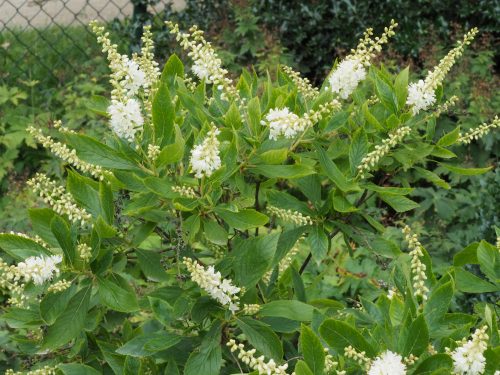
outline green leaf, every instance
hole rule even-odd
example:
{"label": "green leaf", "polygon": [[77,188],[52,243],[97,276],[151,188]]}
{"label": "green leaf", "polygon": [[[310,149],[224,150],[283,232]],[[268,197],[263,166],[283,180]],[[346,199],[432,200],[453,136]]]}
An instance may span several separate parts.
{"label": "green leaf", "polygon": [[398,100],[396,99],[392,89],[389,84],[388,84],[383,80],[380,77],[376,76],[375,83],[377,97],[378,97],[383,105],[392,113],[397,113],[397,104]]}
{"label": "green leaf", "polygon": [[3,250],[16,260],[20,261],[32,256],[50,255],[50,252],[42,246],[30,239],[26,238],[13,234],[0,233],[0,248]]}
{"label": "green leaf", "polygon": [[108,106],[109,108],[110,103],[109,99],[103,96],[99,95],[92,95],[90,99],[90,100],[87,101],[86,106],[89,109],[93,112],[99,114],[99,115],[108,117],[109,116],[107,112]]}
{"label": "green leaf", "polygon": [[260,154],[259,153],[259,157],[265,164],[274,165],[283,163],[287,158],[288,156],[288,149],[286,148],[282,148],[280,149],[274,149],[266,151]]}
{"label": "green leaf", "polygon": [[59,245],[57,240],[54,236],[51,230],[50,224],[52,219],[56,214],[52,209],[46,208],[33,208],[28,210],[30,219],[34,232],[50,245],[54,247],[58,247]]}
{"label": "green leaf", "polygon": [[65,309],[69,302],[71,298],[75,293],[75,287],[71,285],[71,287],[61,292],[55,293],[54,292],[46,294],[43,298],[40,303],[40,315],[47,325],[53,324],[56,320],[62,313]]}
{"label": "green leaf", "polygon": [[203,223],[204,234],[209,241],[215,244],[222,246],[226,246],[228,239],[228,234],[226,230],[214,220],[204,220]]}
{"label": "green leaf", "polygon": [[298,361],[297,361],[294,372],[294,374],[299,375],[312,375],[314,374],[309,367],[304,361],[300,360]]}
{"label": "green leaf", "polygon": [[222,364],[222,352],[220,343],[221,341],[221,327],[219,322],[215,322],[210,330],[205,336],[199,349],[192,352],[187,361],[184,368],[184,375],[220,375],[220,368]]}
{"label": "green leaf", "polygon": [[53,217],[50,224],[52,232],[57,240],[64,254],[64,259],[66,263],[71,267],[75,264],[76,258],[76,249],[71,236],[70,228],[67,223],[64,219],[57,215]]}
{"label": "green leaf", "polygon": [[453,261],[453,265],[457,267],[462,266],[466,264],[479,264],[479,263],[477,255],[477,249],[479,245],[480,244],[476,242],[469,245],[465,248],[459,252],[454,255]]}
{"label": "green leaf", "polygon": [[146,357],[174,346],[180,342],[181,338],[180,336],[164,331],[157,332],[151,332],[143,333],[135,337],[116,350],[117,353],[124,355],[136,357]]}
{"label": "green leaf", "polygon": [[446,181],[442,179],[435,173],[424,169],[419,167],[414,167],[414,168],[417,173],[417,175],[423,178],[428,181],[433,183],[439,187],[446,189],[450,189],[451,187]]}
{"label": "green leaf", "polygon": [[419,207],[419,204],[403,196],[399,195],[392,194],[386,193],[378,193],[379,197],[390,206],[397,212],[405,212],[413,209]]}
{"label": "green leaf", "polygon": [[248,103],[247,109],[247,113],[248,125],[250,126],[250,130],[251,134],[255,136],[259,134],[262,127],[260,123],[261,119],[261,114],[259,98],[254,96]]}
{"label": "green leaf", "polygon": [[429,334],[427,326],[423,315],[419,315],[411,324],[408,330],[403,331],[400,337],[400,345],[401,349],[400,353],[403,357],[407,357],[410,353],[416,356],[419,356],[427,349],[429,341]]}
{"label": "green leaf", "polygon": [[257,173],[269,178],[275,178],[294,179],[303,177],[314,174],[315,172],[313,168],[309,166],[296,164],[294,165],[259,165],[250,169],[252,172]]}
{"label": "green leaf", "polygon": [[453,296],[453,285],[451,281],[439,286],[432,291],[427,302],[425,303],[423,311],[427,324],[431,331],[435,330],[439,325],[440,321],[444,318],[445,313],[448,311],[451,300]]}
{"label": "green leaf", "polygon": [[181,161],[184,156],[185,148],[185,141],[183,137],[182,132],[178,125],[174,124],[175,134],[175,139],[174,143],[166,145],[161,151],[156,160],[156,166],[158,167],[166,165],[175,163]]}
{"label": "green leaf", "polygon": [[361,334],[352,326],[344,322],[332,319],[326,319],[321,325],[319,329],[320,334],[330,347],[335,349],[339,353],[344,353],[344,348],[350,345],[359,352],[364,351],[368,357],[374,357],[377,353]]}
{"label": "green leaf", "polygon": [[226,127],[235,129],[235,130],[240,128],[242,124],[242,121],[240,113],[236,104],[234,103],[233,102],[224,116],[224,120]]}
{"label": "green leaf", "polygon": [[279,233],[274,233],[263,236],[241,240],[235,243],[232,255],[234,258],[233,268],[236,276],[236,281],[238,285],[248,287],[257,283],[269,268],[277,247]]}
{"label": "green leaf", "polygon": [[446,169],[456,174],[461,175],[476,175],[483,174],[487,172],[492,169],[492,166],[483,168],[463,168],[454,166],[447,164],[441,163],[441,167],[442,166]]}
{"label": "green leaf", "polygon": [[435,371],[440,369],[444,369],[448,371],[451,371],[453,364],[452,360],[449,355],[443,353],[441,354],[436,354],[431,356],[427,358],[419,364],[413,373],[415,375],[431,375]]}
{"label": "green leaf", "polygon": [[370,111],[368,105],[368,101],[367,101],[363,104],[362,108],[363,114],[365,118],[366,121],[375,128],[379,130],[384,130],[383,126],[380,123],[377,119]]}
{"label": "green leaf", "polygon": [[161,81],[170,85],[175,81],[175,77],[184,78],[184,67],[182,62],[176,54],[172,54],[167,61],[163,69],[161,76]]}
{"label": "green leaf", "polygon": [[241,230],[246,230],[258,227],[266,224],[270,220],[267,216],[253,209],[243,209],[237,212],[230,211],[230,210],[222,208],[216,208],[215,210],[218,215],[230,226],[236,229]]}
{"label": "green leaf", "polygon": [[353,204],[351,204],[340,190],[335,190],[332,196],[332,201],[334,210],[338,212],[346,213],[350,212],[354,212],[358,210]]}
{"label": "green leaf", "polygon": [[60,364],[56,367],[65,375],[97,375],[101,374],[101,372],[89,366],[82,364],[74,363],[70,363],[72,364]]}
{"label": "green leaf", "polygon": [[487,242],[483,240],[479,245],[477,251],[477,255],[479,263],[481,270],[492,282],[496,283],[500,283],[500,253],[498,249]]}
{"label": "green leaf", "polygon": [[96,342],[102,354],[105,361],[111,368],[116,375],[122,375],[124,372],[125,357],[120,355],[115,352],[116,348],[115,346],[109,343],[104,341],[96,340]]}
{"label": "green leaf", "polygon": [[311,322],[315,308],[312,306],[302,302],[295,300],[276,300],[265,304],[261,306],[260,315],[264,317],[273,317],[286,318],[292,320],[306,322]]}
{"label": "green leaf", "polygon": [[368,141],[365,133],[362,128],[359,128],[354,134],[350,143],[349,150],[349,161],[352,175],[356,175],[357,167],[361,164],[362,159],[364,158],[368,151]]}
{"label": "green leaf", "polygon": [[246,337],[249,343],[264,355],[269,358],[273,358],[276,362],[280,362],[283,356],[283,349],[279,338],[268,325],[254,319],[246,317],[242,317],[236,320],[236,323]]}
{"label": "green leaf", "polygon": [[114,210],[115,212],[114,206],[113,195],[110,184],[102,180],[99,185],[99,196],[101,207],[102,215],[105,220],[107,224],[112,225],[114,221]]}
{"label": "green leaf", "polygon": [[69,170],[67,180],[67,188],[77,203],[94,216],[97,217],[102,213],[101,205],[97,188],[98,184],[93,180],[85,177],[72,171]]}
{"label": "green leaf", "polygon": [[155,134],[155,144],[162,146],[168,143],[172,137],[174,128],[175,108],[172,102],[167,85],[162,83],[157,90],[153,100],[152,109],[152,118]]}
{"label": "green leaf", "polygon": [[168,281],[169,278],[162,265],[162,257],[159,253],[152,251],[137,249],[135,251],[139,265],[141,269],[148,279],[159,282],[164,281]]}
{"label": "green leaf", "polygon": [[490,283],[485,280],[478,277],[471,273],[460,268],[455,268],[455,280],[457,285],[457,289],[462,292],[475,294],[479,293],[498,292],[498,287]]}
{"label": "green leaf", "polygon": [[349,181],[335,164],[328,156],[327,154],[321,146],[317,145],[316,148],[318,154],[319,162],[326,175],[330,180],[334,182],[337,187],[341,190],[345,192],[350,191],[359,191],[359,186]]}
{"label": "green leaf", "polygon": [[92,286],[90,285],[83,288],[72,297],[63,312],[57,318],[53,325],[49,326],[43,340],[42,347],[46,349],[57,349],[71,340],[76,338],[81,334],[85,324],[85,320],[89,306]]}
{"label": "green leaf", "polygon": [[323,228],[319,226],[314,226],[309,234],[308,239],[310,245],[311,251],[313,258],[316,262],[318,264],[327,257],[328,250],[329,245],[328,238],[325,233]]}
{"label": "green leaf", "polygon": [[305,362],[314,375],[323,375],[323,373],[325,362],[325,353],[323,347],[320,340],[310,328],[303,324],[302,323],[299,342],[300,348]]}
{"label": "green leaf", "polygon": [[112,274],[108,279],[98,278],[98,293],[101,303],[110,308],[116,311],[123,312],[133,312],[138,310],[139,308],[135,292],[125,279],[116,274]]}
{"label": "green leaf", "polygon": [[456,127],[454,130],[446,134],[438,140],[437,145],[443,147],[451,146],[451,145],[455,144],[458,139],[460,135],[460,127]]}
{"label": "green leaf", "polygon": [[398,109],[400,110],[405,107],[407,97],[408,93],[408,83],[409,67],[407,67],[401,71],[396,78],[394,84],[395,96],[396,94]]}
{"label": "green leaf", "polygon": [[114,149],[102,143],[91,137],[81,134],[73,134],[69,133],[65,135],[70,145],[76,150],[78,156],[85,161],[94,164],[99,165],[105,168],[131,170],[140,170],[138,166],[133,161]]}

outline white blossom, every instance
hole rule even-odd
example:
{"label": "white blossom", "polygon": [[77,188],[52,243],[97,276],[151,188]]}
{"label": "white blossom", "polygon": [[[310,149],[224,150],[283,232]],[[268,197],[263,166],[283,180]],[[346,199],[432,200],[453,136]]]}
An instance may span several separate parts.
{"label": "white blossom", "polygon": [[130,98],[124,102],[118,101],[112,101],[112,104],[108,108],[108,113],[111,117],[110,124],[114,132],[120,137],[133,142],[136,132],[143,126],[144,120],[142,116],[139,102],[136,99]]}
{"label": "white blossom", "polygon": [[383,353],[372,362],[368,371],[367,375],[406,375],[406,367],[402,360],[401,355],[392,352],[388,350]]}
{"label": "white blossom", "polygon": [[128,60],[126,64],[127,74],[124,84],[124,86],[127,91],[127,95],[131,97],[137,95],[141,87],[145,87],[149,84],[146,78],[146,74],[141,70],[139,66],[136,62],[132,60]]}
{"label": "white blossom", "polygon": [[434,104],[436,100],[434,90],[430,90],[426,88],[426,84],[423,80],[419,80],[419,81],[415,83],[411,83],[408,88],[408,95],[406,104],[412,107],[412,111],[414,115],[418,114],[421,110],[425,110]]}
{"label": "white blossom", "polygon": [[286,138],[293,138],[298,133],[304,130],[304,124],[299,121],[299,116],[294,113],[289,111],[289,109],[285,107],[286,108],[279,108],[271,109],[266,116],[266,121],[262,121],[262,125],[266,126],[268,125],[270,129],[270,133],[269,138],[273,140],[277,140],[279,136],[283,136]]}
{"label": "white blossom", "polygon": [[37,285],[41,285],[46,281],[51,280],[54,275],[58,275],[60,271],[57,266],[62,260],[62,256],[57,255],[51,256],[40,256],[34,257],[34,256],[27,258],[22,262],[18,263],[16,267],[19,276],[23,277],[26,282],[33,281]]}
{"label": "white blossom", "polygon": [[485,326],[480,329],[477,329],[472,336],[472,339],[467,341],[463,345],[458,347],[452,352],[451,356],[453,360],[455,374],[464,375],[479,375],[484,373],[486,360],[483,354],[487,347],[488,336],[486,333],[487,327]]}
{"label": "white blossom", "polygon": [[366,76],[366,70],[361,61],[355,58],[349,58],[341,61],[335,70],[330,75],[328,79],[332,92],[337,93],[343,99],[347,99],[350,94],[356,89],[360,81],[364,80]]}
{"label": "white blossom", "polygon": [[219,149],[220,143],[217,138],[217,135],[221,133],[214,125],[202,143],[196,146],[192,149],[190,162],[196,178],[201,178],[205,176],[210,177],[213,172],[221,167],[221,160],[219,154],[220,150]]}
{"label": "white blossom", "polygon": [[191,279],[199,285],[203,289],[214,299],[221,303],[223,305],[228,306],[229,310],[233,313],[239,309],[237,303],[239,298],[238,295],[241,289],[233,285],[231,280],[222,278],[220,272],[216,272],[213,266],[210,266],[206,268],[188,258],[184,258],[183,261],[191,275]]}

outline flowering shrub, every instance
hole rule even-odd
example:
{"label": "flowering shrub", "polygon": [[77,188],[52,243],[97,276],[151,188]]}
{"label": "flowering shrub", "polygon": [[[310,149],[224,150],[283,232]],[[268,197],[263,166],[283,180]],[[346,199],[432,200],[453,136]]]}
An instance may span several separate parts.
{"label": "flowering shrub", "polygon": [[[450,163],[453,145],[471,142],[498,127],[498,118],[464,134],[457,128],[433,142],[435,119],[457,100],[442,98],[443,78],[478,31],[472,29],[421,83],[408,83],[408,68],[393,76],[387,69],[372,66],[372,60],[395,33],[395,21],[377,38],[370,28],[348,57],[334,66],[321,88],[315,88],[292,69],[278,67],[275,80],[244,71],[237,81],[229,77],[213,47],[196,26],[183,33],[176,24],[166,24],[193,61],[189,73],[175,54],[170,57],[161,73],[154,60],[150,29],[145,27],[141,52],[131,57],[121,55],[102,26],[91,24],[110,62],[111,98],[94,97],[93,108],[109,120],[108,136],[100,140],[71,130],[57,122],[55,139],[44,129],[30,128],[31,135],[67,164],[66,187],[40,173],[28,182],[47,207],[29,210],[34,234],[1,233],[0,285],[8,298],[2,321],[10,331],[1,344],[12,359],[8,375],[20,369],[32,374],[166,374],[207,375],[245,373],[260,374],[494,374],[499,367],[500,350],[496,308],[489,303],[478,303],[472,315],[452,310],[457,293],[492,293],[500,291],[500,244],[473,243],[455,255],[454,263],[439,274],[433,272],[431,256],[400,215],[419,206],[407,197],[416,176],[440,187],[450,186],[438,173],[442,169],[459,174],[485,174],[491,167],[468,169]],[[384,279],[369,279],[370,289],[351,298],[332,299],[352,272],[340,267],[339,258],[355,258],[367,253],[385,273]],[[396,214],[380,223],[369,207],[385,205]]]}

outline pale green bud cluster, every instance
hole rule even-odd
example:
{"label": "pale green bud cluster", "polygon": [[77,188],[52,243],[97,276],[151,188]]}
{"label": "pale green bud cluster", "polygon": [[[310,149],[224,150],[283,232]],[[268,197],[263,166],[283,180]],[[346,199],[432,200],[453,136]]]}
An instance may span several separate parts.
{"label": "pale green bud cluster", "polygon": [[24,293],[25,283],[21,281],[21,278],[19,274],[15,265],[10,265],[10,266],[1,259],[0,260],[0,288],[7,291],[9,296],[8,304],[18,307],[25,307],[28,298],[26,294]]}
{"label": "pale green bud cluster", "polygon": [[272,214],[284,221],[291,222],[298,226],[311,225],[313,224],[312,218],[297,211],[294,211],[290,209],[284,209],[276,207],[272,205],[268,205],[267,210]]}
{"label": "pale green bud cluster", "polygon": [[460,133],[458,140],[459,143],[468,144],[475,140],[479,139],[487,134],[492,130],[500,127],[500,118],[496,115],[494,119],[489,125],[486,122],[475,128],[471,129],[464,134]]}
{"label": "pale green bud cluster", "polygon": [[11,231],[10,232],[9,234],[14,235],[25,238],[31,240],[35,242],[41,246],[47,249],[51,248],[50,247],[40,236],[36,235],[33,237],[31,237],[24,233]]}
{"label": "pale green bud cluster", "polygon": [[[147,80],[149,80],[149,84],[144,87],[144,94],[146,99],[152,97],[154,85],[160,76],[160,70],[158,64],[155,60],[154,53],[154,48],[153,35],[151,31],[151,25],[145,25],[143,29],[143,34],[141,38],[142,43],[141,52],[141,56],[136,58],[137,61],[141,69],[145,74]],[[151,101],[145,100],[146,113],[151,113]]]}
{"label": "pale green bud cluster", "polygon": [[384,33],[379,37],[372,38],[373,34],[373,29],[369,28],[365,31],[356,48],[351,50],[350,55],[346,58],[353,58],[359,60],[364,66],[369,66],[371,59],[375,57],[382,49],[382,45],[387,43],[390,37],[395,35],[394,29],[399,25],[392,19],[389,26],[384,28]]}
{"label": "pale green bud cluster", "polygon": [[[296,255],[299,253],[300,249],[300,242],[303,238],[302,236],[295,244],[289,252],[283,257],[279,263],[278,268],[278,273],[281,274],[287,270],[289,268],[293,261]],[[272,269],[265,274],[262,278],[264,282],[269,283],[272,275]]]}
{"label": "pale green bud cluster", "polygon": [[242,309],[242,313],[245,315],[253,315],[257,314],[260,310],[261,306],[258,304],[244,304]]}
{"label": "pale green bud cluster", "polygon": [[41,173],[37,173],[32,179],[28,180],[27,185],[31,187],[33,191],[41,197],[44,202],[51,206],[55,212],[61,215],[67,215],[70,221],[83,226],[91,220],[91,215],[83,208],[79,207],[70,194],[66,192],[64,188]]}
{"label": "pale green bud cluster", "polygon": [[155,162],[157,158],[160,153],[160,147],[156,145],[150,144],[148,146],[147,155],[148,159],[153,163]]}
{"label": "pale green bud cluster", "polygon": [[236,100],[240,97],[236,88],[235,88],[231,79],[227,77],[228,71],[222,67],[222,61],[217,55],[210,42],[205,41],[203,30],[199,30],[197,26],[192,26],[187,33],[180,32],[179,25],[167,20],[165,23],[170,30],[170,33],[176,35],[176,40],[180,43],[181,47],[188,51],[188,55],[194,62],[192,69],[193,73],[201,80],[205,80],[208,83],[212,83],[218,90],[223,91],[221,99],[232,99]]}
{"label": "pale green bud cluster", "polygon": [[326,348],[324,348],[325,356],[324,367],[325,373],[329,373],[333,370],[338,366],[338,362],[334,361],[334,357],[330,354],[328,349]]}
{"label": "pale green bud cluster", "polygon": [[344,348],[344,353],[345,357],[349,358],[356,362],[362,367],[366,369],[368,369],[370,365],[371,361],[366,355],[366,351],[359,352],[350,345]]}
{"label": "pale green bud cluster", "polygon": [[193,199],[197,197],[197,195],[195,191],[192,187],[185,185],[176,185],[171,187],[172,191],[177,193],[181,195],[181,196],[185,198],[189,198]]}
{"label": "pale green bud cluster", "polygon": [[408,244],[410,250],[410,254],[412,258],[411,263],[411,268],[413,276],[413,282],[414,292],[415,296],[421,296],[424,301],[427,300],[427,294],[429,291],[425,284],[427,277],[425,273],[426,269],[426,265],[422,263],[421,259],[424,256],[421,243],[419,241],[417,235],[412,233],[410,226],[405,225],[402,231]]}
{"label": "pale green bud cluster", "polygon": [[403,360],[405,364],[410,366],[414,364],[419,358],[419,357],[414,355],[410,353],[409,356],[403,358]]}
{"label": "pale green bud cluster", "polygon": [[48,293],[56,293],[61,292],[67,289],[71,286],[71,282],[66,280],[60,280],[56,282],[48,287],[47,290]]}
{"label": "pale green bud cluster", "polygon": [[99,166],[91,164],[80,159],[77,155],[75,149],[69,149],[67,145],[63,143],[55,141],[52,137],[44,135],[41,129],[37,129],[31,126],[26,129],[35,139],[39,143],[44,147],[49,150],[55,155],[74,167],[84,173],[87,173],[98,179],[103,180],[105,176],[105,171]]}
{"label": "pale green bud cluster", "polygon": [[389,135],[389,137],[383,140],[381,145],[376,145],[374,150],[369,153],[361,160],[361,164],[357,167],[358,173],[359,178],[364,178],[367,172],[377,165],[380,160],[389,153],[391,149],[403,141],[403,140],[411,131],[410,127],[404,126],[397,129]]}
{"label": "pale green bud cluster", "polygon": [[92,257],[92,248],[88,245],[84,243],[80,243],[77,247],[77,251],[81,259],[86,262],[90,260]]}
{"label": "pale green bud cluster", "polygon": [[453,95],[455,96],[450,97],[446,102],[438,106],[433,112],[433,113],[426,117],[426,121],[433,117],[437,118],[443,113],[448,112],[451,108],[451,107],[455,106],[459,99],[458,96]]}
{"label": "pale green bud cluster", "polygon": [[289,77],[296,86],[298,90],[303,96],[306,99],[311,100],[315,98],[319,95],[319,90],[311,84],[307,78],[302,78],[299,73],[295,71],[290,67],[286,66],[282,66],[282,69]]}
{"label": "pale green bud cluster", "polygon": [[6,370],[5,375],[56,375],[56,371],[57,369],[55,367],[45,366],[43,368],[27,371],[29,372],[15,372],[14,370],[10,369]]}

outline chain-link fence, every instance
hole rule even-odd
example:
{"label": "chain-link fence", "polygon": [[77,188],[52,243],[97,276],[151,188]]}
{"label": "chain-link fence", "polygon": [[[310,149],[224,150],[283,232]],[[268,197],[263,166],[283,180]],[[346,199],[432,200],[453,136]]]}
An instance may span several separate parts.
{"label": "chain-link fence", "polygon": [[143,20],[148,18],[143,15],[160,13],[166,6],[180,9],[183,5],[183,1],[127,0],[0,0],[0,64],[9,69],[0,69],[0,78],[11,80],[45,76],[61,81],[61,70],[76,72],[80,70],[81,64],[92,59],[97,49],[94,38],[88,26],[90,20],[95,19],[105,23],[113,22],[118,24],[131,20]]}

